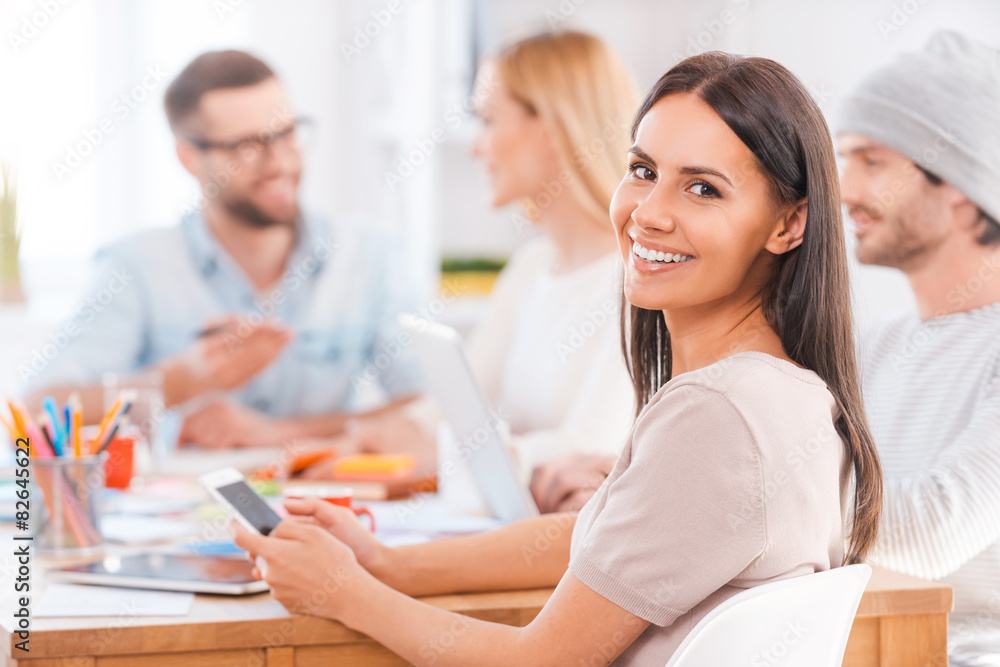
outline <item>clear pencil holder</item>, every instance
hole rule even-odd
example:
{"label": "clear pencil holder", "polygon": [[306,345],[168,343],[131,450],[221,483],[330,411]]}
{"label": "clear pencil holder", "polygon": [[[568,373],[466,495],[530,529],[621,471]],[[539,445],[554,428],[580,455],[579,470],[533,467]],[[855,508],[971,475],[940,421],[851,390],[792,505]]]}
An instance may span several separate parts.
{"label": "clear pencil holder", "polygon": [[35,552],[53,555],[84,555],[101,552],[103,541],[100,530],[101,508],[100,503],[104,485],[104,463],[106,452],[96,456],[36,458],[31,459],[32,484],[30,525],[34,536]]}

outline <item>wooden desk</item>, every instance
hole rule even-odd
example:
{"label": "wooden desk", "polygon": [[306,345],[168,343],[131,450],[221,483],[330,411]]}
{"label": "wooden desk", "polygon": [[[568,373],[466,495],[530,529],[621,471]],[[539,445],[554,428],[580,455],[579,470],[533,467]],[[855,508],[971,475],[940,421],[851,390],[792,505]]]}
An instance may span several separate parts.
{"label": "wooden desk", "polygon": [[[306,616],[291,616],[267,594],[238,599],[198,595],[188,617],[146,617],[34,619],[30,637],[30,659],[12,659],[16,637],[11,634],[11,618],[1,619],[5,664],[20,667],[198,667],[236,665],[243,667],[315,667],[330,665],[396,665],[405,663],[379,644],[334,622]],[[947,614],[952,608],[952,588],[875,568],[874,575],[861,602],[844,663],[852,667],[935,667],[946,665]],[[429,604],[480,619],[523,626],[536,616],[551,593],[550,589],[524,591],[440,596],[424,598]],[[425,647],[431,652],[450,640],[446,636]]]}
{"label": "wooden desk", "polygon": [[943,667],[948,666],[947,649],[947,632],[948,614],[953,608],[953,589],[948,585],[927,581],[879,568],[873,568],[873,575],[861,600],[851,632],[843,664],[847,667]]}

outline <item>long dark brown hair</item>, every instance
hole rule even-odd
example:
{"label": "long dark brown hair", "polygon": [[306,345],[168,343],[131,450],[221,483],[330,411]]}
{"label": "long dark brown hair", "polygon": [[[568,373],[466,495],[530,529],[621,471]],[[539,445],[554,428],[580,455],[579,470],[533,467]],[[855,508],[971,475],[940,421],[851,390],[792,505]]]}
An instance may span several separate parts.
{"label": "long dark brown hair", "polygon": [[[855,493],[846,563],[858,562],[866,555],[876,539],[882,499],[882,477],[880,463],[862,404],[854,343],[848,268],[841,213],[839,185],[832,142],[823,114],[799,80],[782,65],[767,59],[712,52],[688,58],[669,70],[653,87],[638,110],[632,128],[633,141],[640,121],[657,101],[673,93],[694,93],[707,103],[753,153],[767,177],[778,205],[791,205],[805,200],[808,206],[804,237],[799,247],[776,257],[776,271],[762,293],[762,310],[768,324],[775,330],[789,358],[823,378],[840,409],[835,425],[843,441],[855,475]],[[670,336],[662,312],[622,305],[622,345],[640,410],[672,375]]]}

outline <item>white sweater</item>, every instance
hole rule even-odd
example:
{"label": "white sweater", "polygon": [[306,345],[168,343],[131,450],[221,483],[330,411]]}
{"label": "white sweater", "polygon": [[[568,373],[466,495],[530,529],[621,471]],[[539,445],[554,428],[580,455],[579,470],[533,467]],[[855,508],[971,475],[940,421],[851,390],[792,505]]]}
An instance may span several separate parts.
{"label": "white sweater", "polygon": [[955,610],[949,622],[951,664],[971,666],[1000,665],[1000,302],[976,309],[921,321],[913,311],[889,317],[874,328],[862,347],[863,396],[885,473],[886,491],[880,534],[871,562],[922,578],[940,580],[955,587]]}
{"label": "white sweater", "polygon": [[633,390],[620,349],[619,324],[621,281],[617,251],[574,271],[555,275],[550,270],[555,258],[555,246],[544,236],[526,244],[514,254],[494,289],[487,314],[470,338],[467,348],[473,370],[489,398],[510,424],[515,450],[524,475],[543,462],[574,453],[602,453],[618,455],[635,415]]}

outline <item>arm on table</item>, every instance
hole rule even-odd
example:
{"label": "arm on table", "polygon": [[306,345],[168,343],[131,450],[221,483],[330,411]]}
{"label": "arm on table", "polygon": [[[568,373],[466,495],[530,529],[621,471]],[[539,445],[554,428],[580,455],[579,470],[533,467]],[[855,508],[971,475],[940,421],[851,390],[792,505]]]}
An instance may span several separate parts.
{"label": "arm on table", "polygon": [[512,523],[498,529],[466,537],[438,540],[429,543],[386,549],[372,571],[375,576],[396,590],[415,596],[462,592],[513,590],[554,586],[565,573],[569,562],[569,546],[576,518],[575,514],[552,514]]}
{"label": "arm on table", "polygon": [[350,547],[361,565],[384,583],[409,595],[429,595],[462,592],[509,590],[554,586],[566,571],[569,560],[569,547],[577,516],[573,513],[545,515],[512,523],[497,529],[469,536],[436,540],[428,543],[398,547],[388,547],[380,543],[359,521],[352,511],[317,499],[287,499],[284,504],[294,522],[316,525]]}
{"label": "arm on table", "polygon": [[[363,417],[387,414],[414,400],[416,396],[408,396],[396,400],[382,407],[364,414],[338,413],[281,418],[268,416],[251,409],[231,402],[221,401],[210,403],[186,418],[180,436],[181,442],[207,447],[219,448],[277,446],[299,439],[316,440],[333,438],[342,434],[348,421]],[[343,439],[335,444],[340,454],[350,454],[358,449],[352,445],[352,439]]]}
{"label": "arm on table", "polygon": [[234,526],[237,544],[269,561],[267,579],[277,600],[291,611],[329,617],[371,636],[412,663],[465,665],[482,664],[573,664],[582,660],[590,664],[597,655],[603,664],[609,663],[648,627],[648,622],[600,596],[564,570],[572,521],[563,518],[565,541],[557,537],[548,548],[538,550],[539,560],[525,567],[524,550],[560,518],[552,515],[521,522],[474,537],[448,540],[396,550],[400,560],[385,564],[408,570],[403,587],[422,594],[452,590],[495,590],[550,585],[562,577],[553,595],[537,618],[522,628],[475,620],[429,606],[385,584],[359,565],[355,552],[321,527],[301,521],[284,521],[266,538]]}
{"label": "arm on table", "polygon": [[981,398],[968,425],[931,464],[911,475],[886,478],[881,523],[876,545],[869,560],[884,567],[922,578],[935,580],[948,576],[1000,538],[1000,377],[995,376],[991,389]]}

